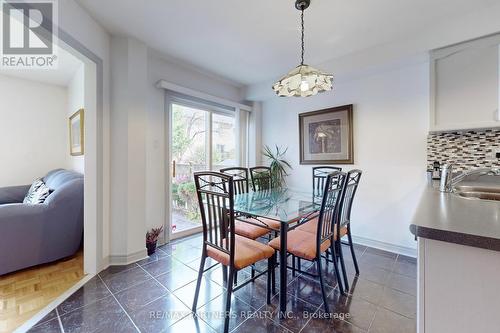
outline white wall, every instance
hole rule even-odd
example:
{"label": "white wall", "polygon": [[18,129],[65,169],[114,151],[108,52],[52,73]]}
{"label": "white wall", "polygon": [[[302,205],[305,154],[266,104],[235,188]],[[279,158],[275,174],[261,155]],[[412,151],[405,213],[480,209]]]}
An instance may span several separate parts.
{"label": "white wall", "polygon": [[113,148],[111,154],[111,205],[112,211],[111,222],[111,232],[114,236],[110,251],[111,258],[114,263],[126,263],[146,256],[145,241],[146,230],[145,226],[146,150],[146,129],[147,49],[144,44],[136,40],[123,37],[113,37],[111,41],[112,68],[111,113],[111,144]]}
{"label": "white wall", "polygon": [[68,129],[66,105],[67,101],[67,91],[64,87],[1,75],[0,77],[0,186],[4,186],[30,184],[34,180],[45,175],[48,171],[58,168],[67,168],[69,163],[68,138]]}
{"label": "white wall", "polygon": [[426,153],[426,134],[428,130],[429,95],[428,72],[428,63],[421,63],[391,70],[350,81],[336,83],[334,90],[311,98],[273,98],[263,103],[263,117],[262,122],[263,144],[289,146],[287,157],[292,163],[293,171],[288,180],[290,186],[307,190],[311,188],[311,166],[299,165],[298,113],[347,104],[354,104],[354,139],[355,165],[342,166],[344,170],[358,168],[364,171],[353,210],[352,232],[358,241],[395,251],[413,253],[416,245],[408,228],[425,183]]}
{"label": "white wall", "polygon": [[[110,223],[110,142],[110,113],[110,36],[94,19],[73,0],[58,1],[59,14],[58,19],[59,27],[102,60],[103,66],[103,78],[102,87],[97,94],[102,96],[102,113],[86,119],[87,151],[85,158],[85,186],[86,220],[94,226],[90,228],[85,225],[87,232],[93,232],[93,228],[98,227],[94,245],[90,249],[87,245],[85,253],[90,255],[84,257],[85,267],[90,267],[94,265],[94,259],[97,259],[97,271],[108,266],[109,247],[115,237],[109,233]],[[98,149],[95,153],[89,154],[89,142]],[[92,75],[86,75],[90,81]],[[86,72],[91,68],[86,65]],[[89,120],[95,120],[91,124]],[[92,193],[90,189],[96,189]],[[99,139],[95,136],[99,134]],[[101,189],[97,189],[98,185]]]}
{"label": "white wall", "polygon": [[[84,108],[85,98],[85,89],[84,72],[85,68],[84,64],[82,64],[75,73],[68,85],[67,91],[68,93],[68,99],[67,116],[68,118],[80,109]],[[78,156],[73,156],[69,154],[70,148],[70,144],[68,139],[68,144],[67,148],[69,159],[69,168],[80,173],[84,174],[84,161],[85,163],[84,155]]]}

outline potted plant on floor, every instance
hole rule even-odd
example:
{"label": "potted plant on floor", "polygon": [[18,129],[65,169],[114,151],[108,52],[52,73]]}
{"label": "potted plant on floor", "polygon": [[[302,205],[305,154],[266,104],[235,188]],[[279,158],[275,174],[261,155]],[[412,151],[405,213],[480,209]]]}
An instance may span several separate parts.
{"label": "potted plant on floor", "polygon": [[147,252],[148,256],[149,256],[155,253],[157,242],[159,236],[162,232],[163,230],[163,226],[159,226],[161,227],[153,228],[146,233],[146,242]]}

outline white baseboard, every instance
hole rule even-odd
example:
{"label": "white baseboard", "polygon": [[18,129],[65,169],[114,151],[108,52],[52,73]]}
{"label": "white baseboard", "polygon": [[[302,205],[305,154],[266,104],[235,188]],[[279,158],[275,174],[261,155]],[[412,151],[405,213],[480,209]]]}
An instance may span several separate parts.
{"label": "white baseboard", "polygon": [[354,243],[374,248],[403,255],[416,258],[417,256],[417,249],[413,248],[396,245],[384,242],[363,237],[353,235],[352,238]]}
{"label": "white baseboard", "polygon": [[146,248],[143,249],[134,253],[129,254],[125,255],[111,255],[106,259],[103,261],[106,262],[107,260],[108,266],[113,265],[125,265],[130,264],[148,257]]}
{"label": "white baseboard", "polygon": [[164,245],[168,243],[166,240],[167,239],[161,238],[159,238],[157,242],[157,247],[159,247]]}
{"label": "white baseboard", "polygon": [[110,260],[109,256],[107,256],[102,259],[100,267],[98,267],[98,273],[107,268],[110,266],[109,260]]}

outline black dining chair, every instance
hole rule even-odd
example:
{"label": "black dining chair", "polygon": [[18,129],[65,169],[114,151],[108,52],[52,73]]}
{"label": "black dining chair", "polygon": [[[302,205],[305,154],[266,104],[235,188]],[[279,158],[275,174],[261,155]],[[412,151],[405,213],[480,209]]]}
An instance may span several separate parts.
{"label": "black dining chair", "polygon": [[[267,245],[238,235],[234,233],[234,182],[232,176],[221,173],[207,171],[194,173],[194,177],[203,228],[203,241],[202,254],[192,308],[193,313],[196,313],[197,305],[201,282],[203,276],[206,258],[209,257],[229,269],[229,278],[227,279],[224,329],[225,333],[229,331],[230,310],[232,293],[263,274],[267,274],[267,304],[270,304],[271,294],[272,273],[274,266],[275,250]],[[234,273],[265,259],[268,261],[268,269],[236,287],[233,286]]]}
{"label": "black dining chair", "polygon": [[[342,204],[342,196],[347,174],[338,171],[332,173],[327,176],[325,184],[325,190],[322,199],[321,208],[317,220],[315,233],[300,230],[296,228],[287,233],[287,252],[296,257],[316,263],[318,275],[309,272],[299,271],[303,274],[319,278],[325,310],[329,314],[329,308],[325,290],[321,258],[328,248],[335,254],[334,242],[339,238],[337,232],[337,222],[340,217],[340,211]],[[334,268],[340,291],[344,294],[342,283],[339,272],[337,261],[333,259]],[[276,237],[268,244],[277,251],[280,251],[280,237]],[[289,267],[294,271],[297,270],[293,267]],[[325,260],[329,260],[327,256]]]}
{"label": "black dining chair", "polygon": [[249,173],[247,168],[241,167],[229,167],[218,170],[222,173],[233,176],[234,194],[239,194],[248,193],[250,189],[249,186]]}
{"label": "black dining chair", "polygon": [[[240,235],[252,239],[256,239],[265,235],[272,231],[278,231],[280,227],[280,222],[271,219],[261,218],[255,218],[238,216],[235,225],[235,232]],[[235,186],[235,194],[247,193],[249,190],[248,173],[248,169],[240,167],[233,167],[229,168],[225,168],[220,170],[221,173],[232,175]]]}
{"label": "black dining chair", "polygon": [[274,187],[273,185],[271,173],[271,168],[264,166],[257,166],[249,169],[251,178],[253,191],[257,191],[268,190],[272,189]]}
{"label": "black dining chair", "polygon": [[313,197],[322,196],[326,181],[328,175],[335,171],[342,171],[342,167],[324,166],[312,167],[312,177]]}
{"label": "black dining chair", "polygon": [[[236,215],[235,218],[235,223],[234,232],[238,235],[255,240],[261,237],[268,235],[270,241],[271,237],[270,233],[274,230],[275,234],[280,227],[280,223],[271,219],[242,216]],[[221,173],[233,176],[234,194],[241,194],[249,192],[248,169],[241,167],[231,167],[220,169]],[[255,277],[255,267],[252,265],[251,272],[251,276]],[[237,272],[235,274],[234,282],[237,283]],[[227,272],[223,271],[225,282]]]}
{"label": "black dining chair", "polygon": [[[351,227],[351,213],[354,199],[360,180],[362,174],[361,170],[354,169],[348,172],[345,188],[342,201],[342,205],[339,223],[337,225],[337,234],[342,234],[344,229],[347,236],[350,249],[356,273],[356,275],[359,275],[359,269],[352,240]],[[344,283],[346,290],[349,290],[349,286],[342,249],[341,241],[339,237],[337,249],[338,247],[339,257],[343,272]]]}
{"label": "black dining chair", "polygon": [[[329,174],[336,171],[342,171],[342,167],[326,166],[312,167],[312,193],[313,197],[312,199],[313,203],[315,203],[322,198],[326,183],[326,180]],[[315,232],[314,218],[318,216],[318,212],[314,212],[302,217],[298,224],[304,224],[309,222],[313,223],[311,225],[307,225],[299,226],[299,229],[305,229],[312,232]],[[297,266],[300,271],[301,268],[301,259],[296,257],[297,261]],[[292,262],[295,268],[295,257]]]}

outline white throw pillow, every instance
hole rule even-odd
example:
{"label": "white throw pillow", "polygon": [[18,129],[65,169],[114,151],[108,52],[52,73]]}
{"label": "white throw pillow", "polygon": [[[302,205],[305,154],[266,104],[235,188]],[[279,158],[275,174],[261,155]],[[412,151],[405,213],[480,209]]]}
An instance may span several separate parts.
{"label": "white throw pillow", "polygon": [[40,186],[44,184],[42,180],[40,179],[38,179],[34,181],[28,191],[23,201],[23,203],[29,203],[35,192]]}
{"label": "white throw pillow", "polygon": [[48,196],[49,196],[52,191],[45,185],[42,180],[38,179],[31,186],[28,192],[23,201],[24,204],[39,204],[43,203]]}

